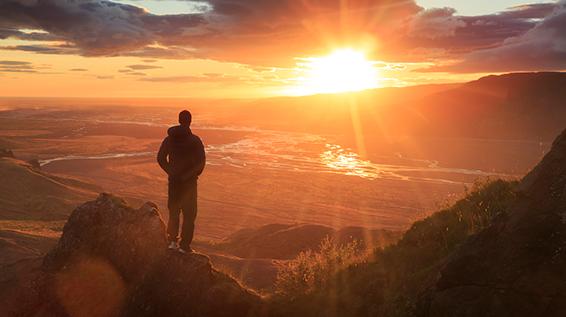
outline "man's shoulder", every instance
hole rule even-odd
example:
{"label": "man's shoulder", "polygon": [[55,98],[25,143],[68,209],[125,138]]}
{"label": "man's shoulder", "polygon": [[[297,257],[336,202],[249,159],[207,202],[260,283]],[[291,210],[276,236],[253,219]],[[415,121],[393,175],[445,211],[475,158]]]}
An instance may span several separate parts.
{"label": "man's shoulder", "polygon": [[203,143],[201,138],[197,135],[195,134],[191,134],[191,136],[193,141],[201,144]]}

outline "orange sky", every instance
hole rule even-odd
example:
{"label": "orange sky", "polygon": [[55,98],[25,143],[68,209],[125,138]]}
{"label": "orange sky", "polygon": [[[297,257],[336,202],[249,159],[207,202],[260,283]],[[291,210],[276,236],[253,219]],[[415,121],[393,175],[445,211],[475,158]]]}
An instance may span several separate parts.
{"label": "orange sky", "polygon": [[[229,0],[189,1],[191,8],[183,11],[176,1],[169,0],[159,7],[164,12],[153,12],[141,8],[144,3],[151,7],[152,1],[113,1],[119,5],[109,7],[108,2],[89,0],[80,5],[68,0],[27,1],[21,0],[5,0],[0,5],[0,96],[69,97],[183,97],[206,98],[254,98],[297,93],[310,76],[307,61],[328,55],[340,48],[350,48],[365,54],[376,74],[376,87],[467,81],[488,73],[541,70],[563,70],[566,66],[560,46],[554,45],[565,32],[555,32],[556,25],[566,25],[566,11],[562,2],[539,3],[490,13],[476,13],[470,8],[467,16],[451,8],[434,9],[434,1],[415,2],[411,0],[291,1]],[[334,66],[330,65],[330,77]]]}

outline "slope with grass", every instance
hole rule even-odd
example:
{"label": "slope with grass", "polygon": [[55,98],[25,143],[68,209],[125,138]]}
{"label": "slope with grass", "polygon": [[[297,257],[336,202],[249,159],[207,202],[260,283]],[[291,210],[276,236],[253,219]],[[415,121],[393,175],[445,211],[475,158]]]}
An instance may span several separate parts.
{"label": "slope with grass", "polygon": [[61,177],[44,172],[23,161],[12,158],[5,157],[0,159],[0,176],[2,180],[0,184],[0,219],[9,220],[64,220],[77,205],[96,196],[99,189],[95,186],[74,179]]}
{"label": "slope with grass", "polygon": [[354,241],[358,241],[360,249],[371,249],[388,245],[397,241],[401,234],[400,232],[377,229],[370,229],[359,227],[346,227],[337,230],[326,226],[310,224],[270,224],[255,228],[248,228],[237,231],[222,241],[211,245],[213,249],[245,258],[267,258],[283,260],[294,259],[300,252],[308,250],[315,250],[326,237],[330,237],[339,244],[347,244]]}
{"label": "slope with grass", "polygon": [[[434,285],[434,280],[448,257],[469,237],[487,227],[494,217],[509,210],[517,194],[515,190],[516,183],[501,181],[479,184],[464,198],[451,207],[438,212],[423,220],[415,222],[397,244],[381,249],[377,249],[374,254],[364,261],[359,261],[329,277],[323,278],[327,282],[317,287],[297,291],[304,296],[293,296],[290,304],[290,296],[285,296],[274,299],[274,306],[278,316],[300,315],[307,316],[315,316],[321,314],[327,316],[364,316],[368,315],[391,316],[407,316],[412,314],[423,292]],[[311,271],[310,264],[306,263],[300,270]],[[281,294],[288,294],[288,290],[282,290]],[[280,285],[292,284],[286,281]],[[301,274],[293,274],[300,279]]]}

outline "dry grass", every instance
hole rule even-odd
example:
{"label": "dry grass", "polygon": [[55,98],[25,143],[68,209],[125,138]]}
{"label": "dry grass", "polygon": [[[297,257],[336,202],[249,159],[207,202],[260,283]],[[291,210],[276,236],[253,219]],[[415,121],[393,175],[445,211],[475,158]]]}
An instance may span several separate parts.
{"label": "dry grass", "polygon": [[280,267],[275,286],[277,296],[291,300],[313,292],[314,291],[325,287],[336,275],[336,273],[353,264],[361,262],[365,257],[360,253],[357,241],[346,244],[339,244],[329,237],[327,237],[321,242],[319,251],[310,250],[301,252],[295,259],[287,262]]}

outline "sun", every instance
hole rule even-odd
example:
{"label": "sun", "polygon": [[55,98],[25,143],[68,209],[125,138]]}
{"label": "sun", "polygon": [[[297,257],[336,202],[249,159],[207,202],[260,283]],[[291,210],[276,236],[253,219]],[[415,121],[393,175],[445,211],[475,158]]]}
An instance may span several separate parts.
{"label": "sun", "polygon": [[307,58],[300,59],[298,66],[300,74],[295,80],[296,84],[289,92],[294,95],[304,95],[326,93],[336,93],[358,91],[375,88],[379,87],[379,83],[380,75],[375,62],[368,60],[363,52],[348,48],[335,50],[328,56]]}

